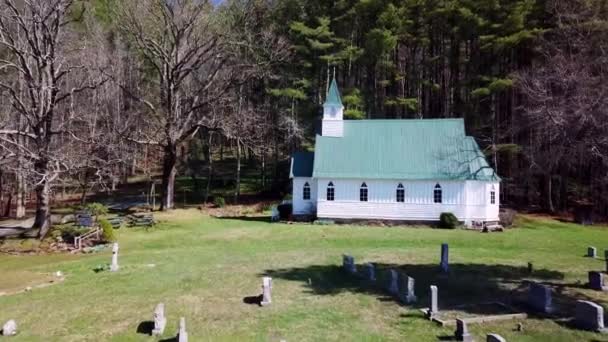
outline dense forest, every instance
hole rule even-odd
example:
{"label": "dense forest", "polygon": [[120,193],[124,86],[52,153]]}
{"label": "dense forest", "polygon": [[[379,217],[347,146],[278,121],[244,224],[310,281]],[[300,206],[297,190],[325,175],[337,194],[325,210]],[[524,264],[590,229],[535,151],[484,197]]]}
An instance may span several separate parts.
{"label": "dense forest", "polygon": [[591,206],[602,218],[608,214],[608,78],[608,0],[227,0],[220,2],[185,0],[62,0],[44,1],[0,0],[0,214],[24,217],[28,194],[35,198],[36,226],[45,236],[50,224],[50,210],[56,192],[67,187],[81,194],[83,202],[90,192],[115,190],[133,176],[160,177],[162,210],[174,208],[175,177],[186,176],[206,180],[197,188],[205,202],[213,191],[216,160],[229,152],[236,162],[233,172],[234,202],[239,199],[242,162],[258,169],[263,191],[286,194],[287,160],[292,152],[313,147],[323,102],[330,80],[335,77],[341,86],[347,119],[464,117],[468,134],[475,138],[503,180],[502,203],[519,209],[566,213],[580,206]]}

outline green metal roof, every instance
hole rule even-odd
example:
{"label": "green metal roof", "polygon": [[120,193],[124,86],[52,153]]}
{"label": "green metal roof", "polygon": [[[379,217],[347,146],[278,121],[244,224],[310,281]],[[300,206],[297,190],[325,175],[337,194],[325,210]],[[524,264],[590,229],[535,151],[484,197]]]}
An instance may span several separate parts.
{"label": "green metal roof", "polygon": [[315,149],[313,178],[353,178],[386,179],[437,180],[500,180],[486,160],[474,139],[465,135],[464,123],[463,119],[422,119],[418,120],[344,120],[344,137],[333,137],[317,136]]}
{"label": "green metal roof", "polygon": [[314,157],[314,153],[310,152],[296,152],[292,157],[291,163],[290,178],[297,177],[312,177],[313,171]]}
{"label": "green metal roof", "polygon": [[334,78],[331,83],[327,96],[326,100],[324,105],[335,105],[342,106],[342,103],[339,91],[337,84],[336,79]]}

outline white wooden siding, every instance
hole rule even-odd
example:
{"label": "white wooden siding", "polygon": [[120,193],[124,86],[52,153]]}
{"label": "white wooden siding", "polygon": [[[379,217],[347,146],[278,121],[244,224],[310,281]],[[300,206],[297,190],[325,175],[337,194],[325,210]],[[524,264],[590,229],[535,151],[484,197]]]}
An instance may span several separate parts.
{"label": "white wooden siding", "polygon": [[[293,180],[293,191],[292,195],[293,213],[295,215],[308,215],[316,213],[317,191],[317,181],[311,178],[295,177]],[[308,182],[310,186],[311,190],[311,196],[310,200],[303,200],[303,187],[306,182]]]}
{"label": "white wooden siding", "polygon": [[326,119],[322,120],[322,136],[337,137],[343,137],[344,125],[344,124],[343,120],[324,120]]}
{"label": "white wooden siding", "polygon": [[[317,216],[321,218],[409,220],[436,221],[442,212],[452,212],[462,221],[468,223],[472,220],[498,220],[499,196],[499,183],[472,181],[411,181],[389,180],[319,179],[317,183]],[[436,184],[440,184],[442,191],[442,203],[433,203],[433,192]],[[363,181],[368,187],[368,202],[360,202],[359,197],[359,191]],[[326,201],[326,192],[327,186],[330,181],[334,184],[335,194],[335,201]],[[403,184],[405,191],[405,202],[396,202],[396,191],[399,183]],[[496,194],[496,204],[491,206],[489,193],[493,184]]]}

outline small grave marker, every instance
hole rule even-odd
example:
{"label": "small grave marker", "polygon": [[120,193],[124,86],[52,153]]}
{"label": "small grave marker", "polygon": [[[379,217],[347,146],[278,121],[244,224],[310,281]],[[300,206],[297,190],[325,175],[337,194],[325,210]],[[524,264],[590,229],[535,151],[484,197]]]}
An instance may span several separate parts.
{"label": "small grave marker", "polygon": [[540,312],[545,313],[549,313],[553,312],[552,301],[552,293],[550,288],[544,285],[532,282],[528,294],[528,304],[534,309]]}
{"label": "small grave marker", "polygon": [[163,303],[159,303],[156,307],[154,311],[154,318],[153,316],[154,324],[154,328],[152,331],[152,335],[162,335],[164,332],[166,326],[165,307]]}
{"label": "small grave marker", "polygon": [[486,337],[486,342],[506,342],[506,339],[501,336],[497,334],[488,334]]}
{"label": "small grave marker", "polygon": [[186,330],[186,322],[184,317],[181,317],[180,320],[179,325],[178,338],[178,342],[188,342],[188,334]]}
{"label": "small grave marker", "polygon": [[399,294],[398,279],[398,274],[396,270],[391,269],[390,271],[389,269],[389,277],[387,287],[388,292],[392,295],[398,296],[397,295]]}
{"label": "small grave marker", "polygon": [[114,243],[112,249],[112,262],[110,267],[110,271],[115,272],[119,270],[118,259],[118,255],[119,247],[118,243]]}
{"label": "small grave marker", "polygon": [[427,312],[427,316],[430,320],[431,319],[437,314],[439,310],[438,307],[438,290],[437,286],[431,284],[430,289],[430,306]]}
{"label": "small grave marker", "polygon": [[605,332],[604,321],[604,311],[603,307],[595,303],[588,301],[579,300],[576,305],[575,312],[575,323],[579,328],[589,330],[601,332]]}
{"label": "small grave marker", "polygon": [[587,250],[587,257],[594,258],[596,258],[597,254],[597,251],[595,247],[591,246],[589,246]]}
{"label": "small grave marker", "polygon": [[259,305],[265,306],[270,305],[272,301],[271,297],[272,285],[272,278],[270,277],[263,277],[262,294],[262,300]]}
{"label": "small grave marker", "polygon": [[374,282],[376,281],[375,268],[374,264],[370,263],[367,263],[365,266],[365,278],[367,281]]}
{"label": "small grave marker", "polygon": [[399,284],[399,288],[400,298],[403,303],[408,304],[414,303],[417,299],[415,293],[415,279],[402,273],[399,278],[400,283]]}
{"label": "small grave marker", "polygon": [[440,267],[442,272],[444,273],[448,273],[449,271],[449,247],[447,243],[443,243],[441,246],[441,256]]}
{"label": "small grave marker", "polygon": [[17,324],[15,320],[9,320],[3,325],[2,330],[2,335],[5,336],[13,336],[17,334]]}
{"label": "small grave marker", "polygon": [[469,333],[468,329],[467,324],[464,320],[458,319],[456,319],[456,326],[455,337],[457,341],[466,342],[473,342],[473,338],[471,334]]}
{"label": "small grave marker", "polygon": [[593,271],[589,271],[591,272],[588,272],[589,286],[592,289],[599,291],[607,291],[608,287],[604,286],[604,274],[600,272]]}
{"label": "small grave marker", "polygon": [[355,262],[353,257],[348,255],[343,255],[343,267],[347,272],[351,274],[355,274],[356,273],[356,269]]}

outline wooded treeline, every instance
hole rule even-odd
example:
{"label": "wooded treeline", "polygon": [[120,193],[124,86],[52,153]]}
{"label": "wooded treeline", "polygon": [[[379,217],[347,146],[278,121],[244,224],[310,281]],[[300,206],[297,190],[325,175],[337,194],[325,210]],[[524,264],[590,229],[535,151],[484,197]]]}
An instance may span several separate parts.
{"label": "wooded treeline", "polygon": [[231,147],[237,161],[234,171],[234,201],[239,197],[241,161],[245,157],[259,169],[263,188],[275,192],[285,191],[285,161],[293,151],[312,148],[328,83],[335,76],[341,86],[348,119],[465,117],[468,134],[474,136],[503,180],[502,203],[528,209],[541,208],[548,211],[566,211],[579,204],[591,204],[600,215],[608,213],[607,141],[608,2],[601,0],[227,0],[217,7],[206,1],[182,0],[58,0],[39,2],[0,0],[0,201],[4,212],[24,216],[24,194],[36,192],[36,225],[44,236],[49,224],[51,194],[65,184],[78,186],[84,200],[90,191],[112,190],[138,172],[149,177],[162,174],[162,209],[174,207],[175,176],[204,176],[207,184],[199,189],[206,200],[213,189],[214,153]]}

